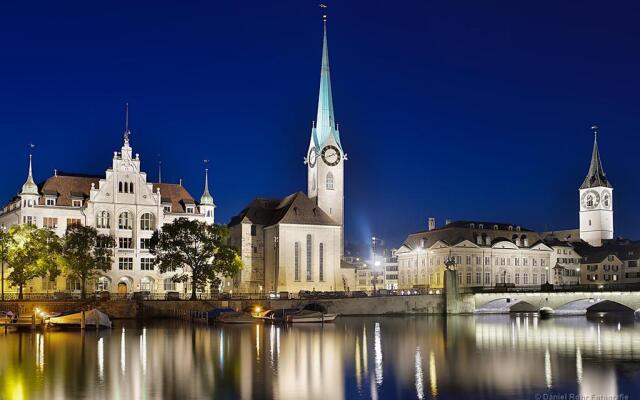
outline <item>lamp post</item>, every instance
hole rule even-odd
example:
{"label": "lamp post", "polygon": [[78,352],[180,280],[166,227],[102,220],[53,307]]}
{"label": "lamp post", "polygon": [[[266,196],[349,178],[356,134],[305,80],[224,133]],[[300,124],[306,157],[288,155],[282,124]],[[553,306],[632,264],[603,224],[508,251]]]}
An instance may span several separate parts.
{"label": "lamp post", "polygon": [[546,280],[546,284],[549,284],[549,267],[545,267]]}

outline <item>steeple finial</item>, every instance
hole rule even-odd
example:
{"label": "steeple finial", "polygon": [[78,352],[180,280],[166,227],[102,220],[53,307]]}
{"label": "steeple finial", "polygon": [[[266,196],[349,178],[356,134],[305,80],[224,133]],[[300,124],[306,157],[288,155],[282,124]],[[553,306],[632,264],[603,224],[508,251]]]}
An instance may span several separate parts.
{"label": "steeple finial", "polygon": [[126,102],[125,105],[125,125],[124,138],[125,144],[128,144],[129,140],[130,131],[129,126],[129,111],[128,102]]}
{"label": "steeple finial", "polygon": [[160,158],[158,161],[158,183],[162,183],[162,162]]}
{"label": "steeple finial", "polygon": [[205,159],[206,160],[203,160],[205,167],[205,176],[204,191],[202,197],[201,195],[200,204],[203,205],[213,205],[214,203],[213,198],[210,193],[209,191],[208,184],[208,166],[209,160]]}
{"label": "steeple finial", "polygon": [[605,174],[599,153],[597,139],[597,135],[599,130],[598,126],[594,125],[591,128],[594,134],[594,141],[592,153],[592,156],[588,173],[580,188],[581,189],[596,187],[606,187],[610,188],[612,187]]}

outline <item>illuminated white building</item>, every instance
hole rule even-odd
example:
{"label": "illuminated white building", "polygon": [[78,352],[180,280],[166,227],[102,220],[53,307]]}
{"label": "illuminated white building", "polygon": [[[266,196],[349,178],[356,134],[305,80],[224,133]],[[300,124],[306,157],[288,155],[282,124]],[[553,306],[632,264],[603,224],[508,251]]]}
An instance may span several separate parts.
{"label": "illuminated white building", "polygon": [[[130,132],[127,126],[122,148],[113,154],[112,167],[106,170],[104,176],[56,173],[37,185],[33,177],[31,155],[29,161],[28,177],[19,194],[1,209],[0,224],[6,228],[18,224],[30,224],[39,228],[46,227],[63,236],[68,226],[78,224],[95,227],[99,233],[113,235],[117,247],[112,268],[97,280],[94,288],[123,294],[139,291],[161,292],[186,289],[182,283],[178,284],[169,280],[170,274],[160,274],[153,264],[153,258],[149,252],[150,239],[154,231],[166,223],[181,217],[213,223],[215,205],[208,189],[208,177],[205,169],[204,193],[197,204],[182,184],[154,183],[148,181],[147,175],[141,168],[141,161],[138,154],[133,154],[129,139]],[[55,283],[34,279],[26,288],[26,292],[65,291],[76,292],[80,290],[79,282],[59,277]]]}

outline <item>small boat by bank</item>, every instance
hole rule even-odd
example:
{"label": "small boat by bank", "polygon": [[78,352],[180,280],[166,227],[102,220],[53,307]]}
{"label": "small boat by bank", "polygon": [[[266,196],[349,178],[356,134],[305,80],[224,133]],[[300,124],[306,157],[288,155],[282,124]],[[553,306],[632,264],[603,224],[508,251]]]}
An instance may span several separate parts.
{"label": "small boat by bank", "polygon": [[228,324],[250,324],[258,322],[263,322],[263,320],[259,318],[256,318],[247,313],[233,312],[225,312],[219,316],[215,321],[218,322]]}
{"label": "small boat by bank", "polygon": [[333,322],[339,314],[335,314],[323,313],[318,311],[306,310],[302,310],[294,314],[287,315],[285,319],[287,323],[322,323]]}
{"label": "small boat by bank", "polygon": [[555,313],[555,312],[552,308],[548,307],[543,307],[539,310],[539,314],[541,318],[548,318],[552,317]]}
{"label": "small boat by bank", "polygon": [[221,316],[227,313],[231,313],[235,312],[235,310],[227,307],[225,308],[216,308],[208,311],[207,314],[207,318],[208,322],[214,322],[218,320]]}
{"label": "small boat by bank", "polygon": [[[51,316],[46,320],[48,326],[63,328],[81,328],[82,326],[83,312],[81,311],[55,316]],[[85,327],[110,328],[112,327],[112,322],[106,314],[96,309],[92,309],[90,310],[84,311],[84,323]]]}

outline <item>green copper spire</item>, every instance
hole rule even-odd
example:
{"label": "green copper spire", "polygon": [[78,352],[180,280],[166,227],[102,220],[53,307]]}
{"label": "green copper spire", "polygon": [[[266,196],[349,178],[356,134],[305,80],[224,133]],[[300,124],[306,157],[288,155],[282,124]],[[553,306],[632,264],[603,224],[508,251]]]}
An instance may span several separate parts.
{"label": "green copper spire", "polygon": [[324,31],[321,70],[320,87],[319,92],[317,116],[315,127],[313,130],[313,138],[317,151],[321,150],[329,136],[333,136],[341,148],[339,133],[336,127],[333,105],[330,75],[327,34],[326,21],[326,14],[323,18]]}
{"label": "green copper spire", "polygon": [[209,191],[208,184],[208,160],[205,160],[205,178],[204,191],[201,197],[200,202],[201,205],[214,205],[214,201]]}
{"label": "green copper spire", "polygon": [[[32,154],[29,154],[29,163],[28,176],[26,181],[22,187],[21,195],[38,195],[38,188],[33,178],[32,171]],[[30,145],[32,149],[34,145]]]}
{"label": "green copper spire", "polygon": [[612,187],[605,174],[599,153],[597,141],[597,136],[598,128],[594,126],[591,128],[594,132],[594,142],[591,161],[588,173],[583,183],[580,188],[581,189],[596,187],[606,187],[610,188]]}

